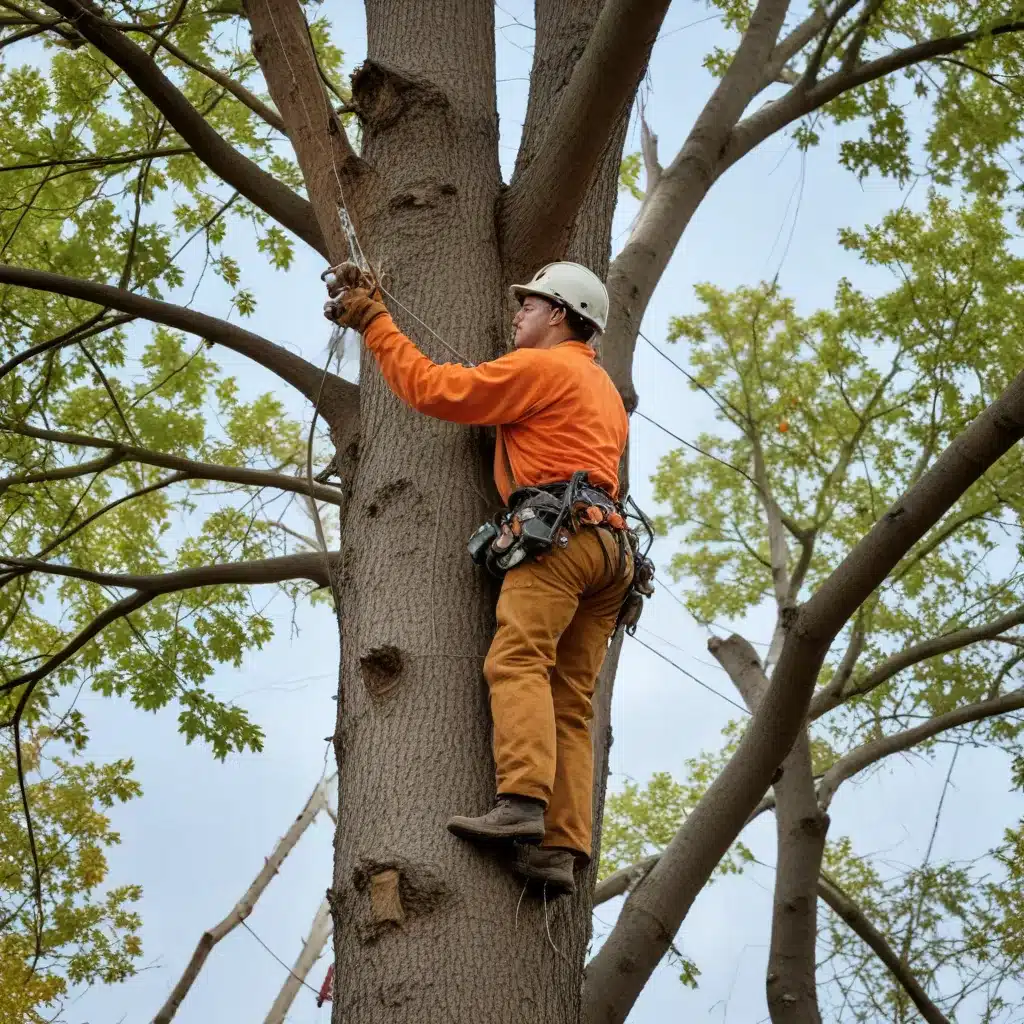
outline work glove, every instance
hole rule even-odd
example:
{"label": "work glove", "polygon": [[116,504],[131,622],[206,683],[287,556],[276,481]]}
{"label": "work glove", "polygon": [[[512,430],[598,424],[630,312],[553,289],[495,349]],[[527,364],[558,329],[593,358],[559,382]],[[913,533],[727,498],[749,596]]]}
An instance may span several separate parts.
{"label": "work glove", "polygon": [[348,327],[362,333],[377,316],[387,312],[375,276],[350,263],[344,263],[326,270],[322,277],[327,287],[330,298],[324,306],[324,315],[330,321],[344,327]]}

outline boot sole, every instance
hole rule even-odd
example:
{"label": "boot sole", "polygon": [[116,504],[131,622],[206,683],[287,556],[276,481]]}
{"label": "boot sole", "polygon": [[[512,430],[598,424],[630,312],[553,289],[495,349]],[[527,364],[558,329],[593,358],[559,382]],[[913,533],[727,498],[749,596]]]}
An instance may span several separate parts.
{"label": "boot sole", "polygon": [[543,826],[524,824],[509,826],[498,831],[492,829],[481,830],[466,822],[450,821],[447,826],[449,832],[458,837],[480,843],[500,844],[519,843],[530,845],[539,845],[544,837]]}
{"label": "boot sole", "polygon": [[533,884],[539,889],[543,890],[546,885],[546,894],[550,896],[569,895],[574,895],[576,891],[575,881],[568,883],[564,880],[533,873],[514,866],[512,870],[515,875]]}

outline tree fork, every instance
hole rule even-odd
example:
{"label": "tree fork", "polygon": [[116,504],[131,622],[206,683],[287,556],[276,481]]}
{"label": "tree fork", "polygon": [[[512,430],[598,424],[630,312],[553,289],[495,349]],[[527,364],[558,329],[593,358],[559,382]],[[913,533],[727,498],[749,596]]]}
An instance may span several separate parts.
{"label": "tree fork", "polygon": [[839,631],[906,553],[948,511],[963,492],[1024,436],[1024,373],[1020,373],[1001,396],[952,441],[935,463],[874,526],[807,602],[790,615],[784,646],[770,685],[733,757],[705,794],[660,859],[624,907],[617,924],[588,969],[585,1008],[587,1022],[621,1022],[670,944],[697,895],[739,832],[802,728],[813,688],[828,649]]}

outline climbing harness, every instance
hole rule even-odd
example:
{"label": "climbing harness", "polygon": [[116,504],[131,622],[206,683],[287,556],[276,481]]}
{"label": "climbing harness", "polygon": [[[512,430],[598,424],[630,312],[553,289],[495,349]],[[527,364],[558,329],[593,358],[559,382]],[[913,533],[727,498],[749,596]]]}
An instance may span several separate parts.
{"label": "climbing harness", "polygon": [[586,471],[575,472],[568,483],[519,488],[510,496],[508,508],[478,528],[469,540],[468,549],[473,561],[484,566],[494,575],[500,578],[510,569],[528,559],[534,559],[557,545],[564,548],[568,543],[568,533],[565,526],[581,496],[582,487],[587,476]]}
{"label": "climbing harness", "polygon": [[[510,569],[526,561],[536,559],[555,547],[567,547],[571,535],[584,526],[611,530],[619,538],[620,572],[624,567],[627,544],[632,558],[633,572],[630,586],[619,613],[617,624],[631,634],[635,632],[645,599],[653,595],[654,564],[648,556],[654,537],[653,525],[630,496],[624,504],[616,502],[604,491],[589,484],[587,471],[576,471],[568,482],[518,489],[510,496],[507,508],[480,526],[470,537],[467,548],[473,562],[486,568],[493,575],[501,579]],[[640,529],[647,534],[647,544],[641,552]]]}

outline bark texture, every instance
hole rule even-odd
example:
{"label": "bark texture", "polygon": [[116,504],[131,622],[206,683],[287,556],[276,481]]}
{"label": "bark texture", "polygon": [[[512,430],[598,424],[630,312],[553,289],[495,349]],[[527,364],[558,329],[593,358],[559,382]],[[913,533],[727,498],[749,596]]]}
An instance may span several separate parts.
{"label": "bark texture", "polygon": [[[589,894],[544,904],[522,896],[522,887],[487,854],[450,836],[443,826],[449,814],[483,812],[495,795],[488,703],[480,668],[493,631],[494,590],[465,557],[465,541],[495,500],[481,432],[424,418],[393,397],[369,356],[361,366],[358,458],[349,482],[339,574],[342,657],[335,745],[339,769],[339,819],[331,896],[337,976],[333,1020],[342,1022],[578,1020],[583,960],[590,932]],[[367,2],[368,58],[353,77],[353,104],[361,121],[363,146],[357,158],[340,135],[325,145],[323,92],[295,0],[247,0],[256,53],[297,153],[331,258],[348,258],[347,242],[336,226],[341,198],[355,222],[365,257],[384,270],[398,325],[435,361],[485,361],[504,350],[504,285],[510,274],[500,255],[496,214],[502,194],[494,88],[493,3],[449,0],[422,6],[375,0]],[[571,233],[573,247],[600,268],[606,266],[624,119],[588,174],[589,186],[576,202],[584,228]],[[599,752],[606,750],[606,726],[594,729]]]}
{"label": "bark texture", "polygon": [[808,733],[803,730],[785,760],[781,777],[775,784],[777,836],[776,879],[774,894],[772,928],[766,986],[768,1004],[773,1024],[819,1024],[821,1019],[817,1001],[816,975],[817,887],[829,819],[819,808],[813,780]]}

